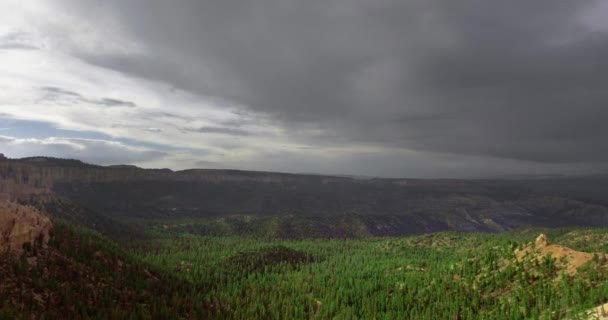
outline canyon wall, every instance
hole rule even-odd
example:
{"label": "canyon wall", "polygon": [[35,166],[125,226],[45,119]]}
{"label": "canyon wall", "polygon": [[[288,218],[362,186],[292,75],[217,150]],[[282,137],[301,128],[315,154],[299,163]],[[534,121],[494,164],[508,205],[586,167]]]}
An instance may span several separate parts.
{"label": "canyon wall", "polygon": [[381,179],[370,179],[231,170],[209,170],[201,169],[178,171],[163,169],[143,169],[132,166],[95,166],[75,160],[39,157],[20,159],[8,159],[0,157],[0,200],[32,205],[54,218],[59,218],[109,233],[130,234],[135,232],[115,222],[133,219],[225,218],[235,215],[249,215],[263,217],[284,217],[296,227],[301,223],[346,216],[354,217],[370,228],[372,234],[385,235],[396,235],[445,230],[470,231],[502,231],[524,226],[558,227],[565,226],[608,226],[608,176],[538,180]]}
{"label": "canyon wall", "polygon": [[23,195],[49,193],[56,184],[65,183],[76,183],[80,184],[114,182],[146,181],[217,182],[246,182],[287,183],[307,179],[322,183],[340,182],[353,180],[348,178],[337,177],[264,172],[257,172],[233,170],[218,170],[194,169],[175,172],[168,169],[143,169],[132,166],[111,166],[105,167],[86,164],[79,161],[41,157],[20,159],[8,159],[0,156],[0,199],[9,197],[14,198]]}

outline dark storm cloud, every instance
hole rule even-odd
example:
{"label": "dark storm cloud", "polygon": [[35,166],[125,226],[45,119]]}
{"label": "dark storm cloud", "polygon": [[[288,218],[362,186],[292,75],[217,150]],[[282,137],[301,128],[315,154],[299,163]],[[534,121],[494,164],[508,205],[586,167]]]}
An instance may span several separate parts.
{"label": "dark storm cloud", "polygon": [[133,108],[137,106],[134,102],[110,98],[104,98],[98,99],[85,97],[80,94],[73,91],[67,90],[62,88],[50,86],[46,86],[41,88],[44,93],[42,100],[45,101],[51,101],[55,102],[60,101],[69,101],[77,103],[88,103],[110,107],[122,107]]}
{"label": "dark storm cloud", "polygon": [[[118,16],[131,35],[151,52],[145,56],[82,56],[90,61],[125,72],[168,82],[179,88],[238,102],[256,111],[268,114],[285,124],[296,138],[312,143],[365,143],[417,150],[479,155],[551,163],[600,163],[608,160],[608,127],[604,124],[608,116],[608,34],[588,30],[584,24],[584,12],[600,2],[584,1],[525,0],[503,1],[471,0],[459,1],[439,0],[365,1],[361,0],[303,1],[265,0],[244,2],[235,0],[213,1],[66,1],[72,9]],[[317,129],[313,135],[305,134],[307,128]]]}

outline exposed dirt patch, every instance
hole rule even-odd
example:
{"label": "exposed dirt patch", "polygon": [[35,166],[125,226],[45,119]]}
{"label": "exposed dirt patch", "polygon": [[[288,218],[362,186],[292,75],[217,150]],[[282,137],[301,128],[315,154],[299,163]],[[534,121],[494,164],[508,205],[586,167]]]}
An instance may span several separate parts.
{"label": "exposed dirt patch", "polygon": [[594,308],[586,312],[587,319],[592,320],[608,320],[608,303]]}
{"label": "exposed dirt patch", "polygon": [[521,250],[516,251],[516,256],[518,261],[522,261],[527,259],[541,261],[549,255],[553,258],[559,271],[565,271],[568,275],[573,276],[577,274],[578,268],[594,259],[594,255],[599,259],[607,260],[607,259],[605,254],[597,254],[577,251],[560,245],[552,244],[544,234],[540,234],[537,238],[534,244],[531,244]]}

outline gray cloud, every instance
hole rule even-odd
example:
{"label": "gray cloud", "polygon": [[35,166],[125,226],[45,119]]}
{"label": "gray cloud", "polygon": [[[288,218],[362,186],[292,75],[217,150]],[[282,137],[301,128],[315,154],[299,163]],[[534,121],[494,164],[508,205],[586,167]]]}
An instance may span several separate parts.
{"label": "gray cloud", "polygon": [[92,102],[94,103],[107,106],[110,107],[119,107],[117,106],[125,107],[129,107],[131,108],[136,107],[136,104],[130,101],[126,101],[110,98],[102,98],[102,99]]}
{"label": "gray cloud", "polygon": [[0,49],[17,50],[35,50],[40,49],[40,46],[32,41],[27,33],[18,31],[14,31],[6,34],[0,37]]}
{"label": "gray cloud", "polygon": [[149,127],[137,125],[121,124],[112,124],[111,127],[114,128],[121,128],[136,129],[147,132],[154,133],[162,133],[164,129],[159,128]]}
{"label": "gray cloud", "polygon": [[188,129],[188,131],[192,131],[202,133],[221,134],[235,136],[244,136],[251,135],[251,133],[245,130],[240,129],[236,128],[224,127],[212,127],[206,126],[208,127],[203,127],[196,129]]}
{"label": "gray cloud", "polygon": [[112,98],[103,98],[99,99],[87,97],[85,97],[80,94],[76,92],[61,88],[57,87],[49,86],[44,87],[40,88],[43,92],[42,101],[50,101],[54,102],[65,101],[76,103],[87,103],[99,105],[109,107],[120,107],[133,108],[137,106],[134,102],[121,100]]}
{"label": "gray cloud", "polygon": [[[587,28],[584,14],[601,1],[515,0],[511,1],[463,0],[299,1],[295,0],[225,1],[178,0],[169,2],[158,0],[120,1],[64,0],[65,5],[85,16],[93,12],[89,20],[103,28],[103,14],[117,17],[129,35],[148,50],[147,54],[80,55],[87,61],[124,72],[169,83],[175,87],[236,102],[283,124],[292,139],[314,145],[360,144],[402,149],[521,160],[550,164],[567,163],[600,164],[608,160],[607,138],[608,100],[608,33]],[[198,132],[245,135],[240,129],[205,127]]]}
{"label": "gray cloud", "polygon": [[194,161],[194,164],[196,168],[217,168],[218,164],[217,162],[211,161],[197,160],[199,161]]}
{"label": "gray cloud", "polygon": [[79,99],[83,99],[81,95],[73,91],[68,90],[57,87],[50,86],[46,86],[41,88],[42,91],[46,93],[44,98],[51,100],[56,100],[66,96],[71,97],[73,97]]}

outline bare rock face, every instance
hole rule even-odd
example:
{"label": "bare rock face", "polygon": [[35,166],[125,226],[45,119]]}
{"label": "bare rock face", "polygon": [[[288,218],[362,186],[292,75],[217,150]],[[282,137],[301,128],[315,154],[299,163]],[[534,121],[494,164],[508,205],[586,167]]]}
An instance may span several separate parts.
{"label": "bare rock face", "polygon": [[35,247],[46,247],[49,240],[52,224],[49,218],[33,207],[16,204],[11,202],[1,201],[0,204],[0,251],[7,250],[17,252],[21,252],[26,246]]}
{"label": "bare rock face", "polygon": [[536,247],[542,248],[546,247],[551,244],[550,243],[546,235],[545,234],[541,234],[536,238],[535,243]]}

